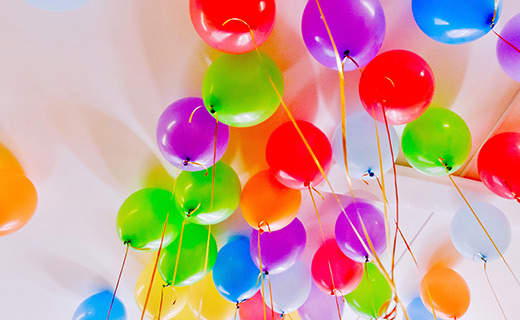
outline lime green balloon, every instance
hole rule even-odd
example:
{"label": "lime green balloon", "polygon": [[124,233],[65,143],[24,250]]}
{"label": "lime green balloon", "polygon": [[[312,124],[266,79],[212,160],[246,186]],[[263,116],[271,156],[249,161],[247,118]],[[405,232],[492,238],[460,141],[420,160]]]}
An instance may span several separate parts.
{"label": "lime green balloon", "polygon": [[392,297],[392,291],[387,281],[381,273],[373,263],[368,263],[366,267],[361,281],[357,288],[349,294],[345,296],[345,298],[351,309],[361,316],[371,319],[380,317],[386,310],[389,301]]}
{"label": "lime green balloon", "polygon": [[[208,231],[205,227],[195,224],[186,224],[183,231],[180,252],[178,250],[181,237],[179,237],[162,251],[159,259],[158,270],[164,281],[168,284],[176,286],[187,286],[197,282],[205,277],[205,275],[211,271],[216,260],[217,252],[217,245],[213,235],[210,235],[208,257],[208,263],[206,273],[204,273],[204,268],[208,236]],[[179,255],[177,269],[174,282],[173,282],[177,257]]]}
{"label": "lime green balloon", "polygon": [[471,134],[469,128],[462,118],[452,111],[447,109],[439,108],[429,108],[422,116],[406,125],[402,137],[402,149],[405,156],[410,165],[419,171],[427,175],[434,176],[442,176],[447,174],[445,169],[439,159],[442,159],[451,174],[461,167],[466,160],[471,150]]}
{"label": "lime green balloon", "polygon": [[215,166],[215,173],[213,193],[213,205],[211,202],[213,167],[209,168],[207,174],[204,170],[200,171],[183,171],[178,177],[174,195],[174,199],[179,213],[189,221],[197,224],[210,225],[218,223],[228,218],[235,210],[238,206],[240,200],[241,184],[237,174],[230,166],[222,162],[217,162]]}
{"label": "lime green balloon", "polygon": [[171,192],[165,190],[154,188],[146,188],[135,192],[126,199],[119,210],[116,221],[118,234],[120,238],[124,243],[128,243],[132,248],[142,250],[158,250],[160,245],[166,219],[169,212],[168,223],[165,233],[163,243],[163,247],[172,242],[179,234],[182,224],[182,217],[176,212],[177,210],[173,204]]}
{"label": "lime green balloon", "polygon": [[230,126],[239,127],[247,127],[256,125],[268,119],[278,108],[280,101],[269,79],[269,74],[279,92],[283,96],[284,85],[282,73],[277,65],[268,55],[261,53],[262,59],[258,56],[257,51],[238,55],[224,54],[217,58],[209,67],[204,77],[202,87],[202,95],[205,105],[209,111],[216,111],[219,121]]}

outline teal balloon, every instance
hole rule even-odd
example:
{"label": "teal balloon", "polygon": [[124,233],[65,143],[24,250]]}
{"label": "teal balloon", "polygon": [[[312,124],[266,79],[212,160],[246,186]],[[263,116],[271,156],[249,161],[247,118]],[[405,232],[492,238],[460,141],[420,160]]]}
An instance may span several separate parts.
{"label": "teal balloon", "polygon": [[[422,301],[420,297],[417,297],[406,307],[408,315],[408,320],[435,320],[435,318],[431,312],[427,310]],[[406,320],[406,316],[403,316],[402,320]]]}
{"label": "teal balloon", "polygon": [[[465,257],[474,261],[491,261],[500,258],[500,255],[471,211],[468,206],[463,206],[457,211],[453,217],[450,230],[452,242],[457,250]],[[511,226],[505,214],[498,208],[488,203],[478,202],[471,202],[471,206],[502,254],[504,253],[510,245],[512,234]]]}

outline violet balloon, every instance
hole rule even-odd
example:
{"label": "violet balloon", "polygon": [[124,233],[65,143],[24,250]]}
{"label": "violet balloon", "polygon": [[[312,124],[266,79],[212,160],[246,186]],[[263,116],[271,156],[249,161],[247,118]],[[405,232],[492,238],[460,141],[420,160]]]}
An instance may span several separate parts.
{"label": "violet balloon", "polygon": [[[343,59],[348,55],[361,67],[367,64],[374,58],[380,49],[384,39],[386,27],[385,18],[382,6],[378,0],[329,0],[320,2],[320,6],[337,48],[341,59],[344,60],[344,71],[356,70],[358,66],[350,59]],[[304,41],[309,51],[315,59],[325,66],[334,70],[338,69],[333,46],[315,0],[310,0],[307,4],[302,17],[302,32]]]}
{"label": "violet balloon", "polygon": [[159,148],[165,159],[176,167],[189,171],[199,171],[205,168],[213,165],[215,144],[215,126],[218,125],[217,130],[216,157],[215,162],[221,158],[226,150],[229,138],[229,127],[222,123],[216,123],[216,121],[206,109],[201,98],[188,97],[177,101],[168,106],[162,114],[158,122],[156,137]]}
{"label": "violet balloon", "polygon": [[335,227],[335,234],[338,245],[344,254],[353,260],[360,262],[365,262],[369,256],[358,236],[354,231],[353,226],[362,238],[367,248],[370,248],[363,228],[364,226],[375,251],[379,256],[386,248],[385,226],[383,213],[376,207],[368,203],[359,201],[348,205],[345,209],[346,216],[343,212],[338,216]]}
{"label": "violet balloon", "polygon": [[[266,271],[273,275],[284,271],[293,265],[300,257],[305,249],[306,239],[306,232],[304,227],[300,220],[296,218],[289,225],[279,230],[268,233],[264,233],[260,235],[260,244],[262,259],[262,271]],[[260,269],[258,246],[259,231],[253,230],[250,237],[250,246],[251,256],[256,266]]]}
{"label": "violet balloon", "polygon": [[502,30],[501,35],[507,42],[499,38],[497,44],[496,50],[499,63],[501,67],[507,75],[516,81],[520,82],[520,53],[517,48],[520,48],[520,14],[516,14],[511,20],[509,20]]}
{"label": "violet balloon", "polygon": [[338,315],[336,302],[336,298],[337,298],[341,314],[343,314],[344,306],[344,299],[326,294],[322,291],[319,288],[313,281],[310,293],[307,299],[304,303],[298,310],[299,317],[303,320],[334,320],[338,319]]}

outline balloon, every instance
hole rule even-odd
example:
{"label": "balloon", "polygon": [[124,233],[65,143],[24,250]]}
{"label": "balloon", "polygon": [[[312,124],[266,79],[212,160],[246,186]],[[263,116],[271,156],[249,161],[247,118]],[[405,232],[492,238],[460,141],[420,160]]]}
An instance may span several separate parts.
{"label": "balloon", "polygon": [[[378,0],[330,0],[328,1],[320,1],[320,6],[337,48],[341,59],[344,60],[344,71],[350,71],[358,68],[354,62],[349,59],[344,59],[347,54],[361,67],[365,65],[374,58],[381,47],[384,39],[386,26],[383,8]],[[304,42],[312,56],[323,65],[334,70],[338,69],[333,46],[317,5],[316,1],[308,1],[302,17],[302,31]]]}
{"label": "balloon", "polygon": [[422,301],[428,310],[432,313],[432,302],[436,316],[445,319],[461,318],[468,309],[470,301],[470,294],[468,286],[463,278],[457,273],[451,269],[444,267],[433,267],[424,277],[420,286],[420,293]]}
{"label": "balloon", "polygon": [[[377,139],[374,122],[374,119],[364,112],[357,112],[346,117],[346,140],[349,175],[354,178],[359,179],[366,179],[375,175],[380,177],[381,173]],[[380,140],[381,155],[383,166],[383,173],[385,173],[390,169],[398,154],[400,142],[395,130],[391,125],[389,128],[394,158],[392,158],[387,136],[386,128],[384,124],[377,122],[377,128]],[[341,124],[335,129],[332,145],[334,159],[339,166],[344,169],[345,165],[343,152],[342,131]]]}
{"label": "balloon", "polygon": [[[185,287],[179,287],[175,288],[171,287],[166,287],[167,285],[160,276],[155,276],[147,305],[145,315],[152,320],[159,316],[159,311],[161,309],[160,318],[166,319],[170,319],[178,315],[185,306],[188,300],[189,288]],[[152,276],[154,265],[152,264],[143,269],[136,282],[135,289],[135,296],[136,302],[140,310],[142,311],[150,285],[150,280]],[[163,296],[161,299],[161,293]]]}
{"label": "balloon", "polygon": [[416,119],[424,113],[432,100],[434,92],[434,77],[433,72],[427,62],[415,53],[404,50],[392,50],[380,54],[369,63],[364,70],[359,83],[359,94],[364,107],[370,115],[379,121],[384,123],[385,113],[388,124],[398,125],[408,123]]}
{"label": "balloon", "polygon": [[306,232],[304,226],[298,218],[295,218],[289,225],[277,231],[273,231],[269,233],[263,233],[260,235],[258,231],[252,230],[250,238],[250,248],[251,256],[256,266],[260,269],[260,265],[258,247],[258,237],[260,236],[260,242],[262,261],[262,271],[266,271],[270,274],[276,274],[284,271],[291,267],[301,256],[305,248],[306,240]]}
{"label": "balloon", "polygon": [[[378,257],[386,248],[386,235],[384,217],[383,213],[377,208],[371,204],[357,201],[350,204],[344,209],[345,213],[341,212],[336,220],[335,231],[336,242],[343,253],[352,260],[360,262],[365,262],[369,257],[369,253],[365,250],[363,243],[369,248],[370,248],[364,229],[365,228],[369,239],[373,246]],[[354,231],[354,227],[363,239],[362,243]]]}
{"label": "balloon", "polygon": [[340,312],[343,315],[344,305],[344,299],[329,295],[325,294],[313,281],[309,296],[305,302],[298,310],[298,312],[302,320],[338,320],[338,315],[336,301],[337,298],[339,306]]}
{"label": "balloon", "polygon": [[[229,129],[225,124],[221,123],[216,124],[216,120],[205,110],[203,101],[199,98],[190,97],[178,100],[167,107],[163,112],[158,122],[156,136],[158,145],[161,152],[165,159],[173,165],[187,171],[199,171],[211,166],[222,157],[226,150],[229,138]],[[214,159],[215,143],[215,125],[217,129],[216,159]]]}
{"label": "balloon", "polygon": [[19,173],[24,174],[24,173],[23,169],[18,161],[11,151],[4,145],[0,142],[0,171],[14,171]]}
{"label": "balloon", "polygon": [[295,219],[301,204],[301,192],[298,190],[290,189],[280,183],[274,176],[272,171],[267,170],[256,173],[246,183],[242,191],[240,202],[241,210],[244,218],[251,227],[262,231],[274,231],[282,229]]}
{"label": "balloon", "polygon": [[36,209],[38,200],[37,192],[31,181],[21,172],[4,170],[0,170],[0,236],[11,234],[20,229],[27,224],[32,217]]}
{"label": "balloon", "polygon": [[28,4],[36,8],[48,11],[55,12],[60,12],[71,11],[82,7],[87,4],[91,0],[23,0]]}
{"label": "balloon", "polygon": [[[271,292],[265,292],[266,305],[271,305],[271,300],[273,303],[273,310],[279,313],[289,313],[298,309],[307,299],[310,293],[312,280],[309,268],[302,261],[297,261],[293,266],[281,273],[268,275],[271,285]],[[270,296],[272,292],[272,301]]]}
{"label": "balloon", "polygon": [[[264,300],[259,290],[250,300],[245,301],[241,303],[238,311],[240,320],[264,320],[264,315],[263,310]],[[269,304],[265,306],[266,314],[266,320],[281,320],[286,318],[275,311],[275,319],[272,318],[272,311]]]}
{"label": "balloon", "polygon": [[505,132],[496,135],[485,142],[478,155],[478,172],[482,181],[487,188],[496,194],[504,198],[520,200],[520,171],[516,169],[520,166],[520,132]]}
{"label": "balloon", "polygon": [[[210,0],[190,0],[190,16],[195,29],[201,38],[209,45],[215,49],[229,53],[245,53],[255,49],[254,43],[259,46],[269,37],[274,26],[275,18],[275,0],[251,0],[247,1],[235,0],[228,0],[215,2]],[[254,34],[255,43],[252,40],[249,27],[251,28]],[[227,21],[230,19],[239,19],[243,21]]]}
{"label": "balloon", "polygon": [[499,63],[504,72],[515,81],[520,82],[520,53],[513,46],[520,49],[520,14],[518,14],[508,21],[502,30],[501,35],[507,42],[500,39],[497,40],[496,52]]}
{"label": "balloon", "polygon": [[[492,22],[497,23],[502,7],[502,0],[498,0],[495,4],[495,0],[463,0],[455,2],[448,0],[412,0],[412,12],[415,20],[420,29],[429,37],[439,42],[449,44],[462,44],[470,42],[480,38],[489,32],[492,28]],[[495,11],[495,6],[497,4],[496,18],[492,21]]]}
{"label": "balloon", "polygon": [[458,170],[467,159],[471,149],[471,134],[468,127],[462,118],[452,111],[447,109],[437,108],[430,108],[425,114],[415,121],[406,125],[402,137],[402,150],[407,160],[415,169],[424,174],[432,176],[441,176],[446,175],[446,170],[440,160],[441,158],[451,174]]}
{"label": "balloon", "polygon": [[[107,320],[107,318],[111,302],[113,297],[113,293],[108,291],[104,291],[93,295],[84,300],[76,309],[72,318],[74,320]],[[126,313],[124,306],[120,300],[116,297],[114,300],[110,314],[110,318],[108,320],[127,320]]]}
{"label": "balloon", "polygon": [[[483,229],[467,206],[462,206],[453,217],[451,223],[451,239],[456,249],[464,256],[469,259],[476,261],[491,261],[499,258],[500,254],[495,248]],[[512,233],[510,224],[507,218],[502,211],[493,205],[481,202],[472,202],[471,206],[477,215],[491,237],[499,249],[501,253],[504,253],[510,245]]]}
{"label": "balloon", "polygon": [[[235,210],[238,206],[240,200],[241,186],[238,176],[234,170],[228,165],[222,162],[216,162],[215,169],[214,186],[212,172],[214,168],[209,168],[207,173],[204,171],[198,171],[194,172],[184,171],[180,173],[176,183],[176,187],[174,193],[174,199],[179,213],[189,221],[194,223],[206,225],[218,223],[228,218]],[[212,187],[213,189],[213,203],[212,200]]]}
{"label": "balloon", "polygon": [[[305,189],[319,185],[324,179],[322,174],[293,124],[290,122],[286,122],[273,131],[267,143],[266,150],[266,156],[267,162],[275,174],[277,179],[289,188],[298,189]],[[310,122],[304,121],[296,121],[297,124],[326,174],[331,165],[332,155],[332,151],[330,143],[324,133]]]}
{"label": "balloon", "polygon": [[146,188],[137,191],[130,195],[124,202],[120,208],[117,217],[117,229],[119,237],[124,243],[128,243],[133,249],[148,250],[158,250],[160,245],[166,219],[169,211],[168,224],[164,236],[163,247],[171,243],[178,235],[181,229],[182,219],[178,213],[174,212],[175,208],[171,204],[172,194],[168,191],[156,188]]}
{"label": "balloon", "polygon": [[214,61],[207,70],[203,80],[202,89],[202,94],[206,107],[211,111],[216,111],[219,121],[233,127],[248,127],[256,125],[268,119],[278,108],[280,101],[269,79],[269,75],[279,92],[283,97],[284,85],[282,73],[274,61],[266,53],[261,53],[261,59],[255,51],[247,54],[237,55],[223,54]]}
{"label": "balloon", "polygon": [[[205,275],[211,271],[215,263],[217,252],[217,245],[213,235],[210,234],[209,241],[209,249],[207,252],[208,230],[202,226],[195,224],[186,224],[184,229],[180,251],[178,251],[180,238],[179,237],[162,251],[160,257],[158,265],[158,269],[164,281],[168,284],[172,284],[176,287],[188,286],[201,280]],[[177,270],[175,277],[175,282],[173,282],[174,273],[178,254],[179,254]],[[204,273],[206,257],[206,250],[208,255],[206,273]]]}
{"label": "balloon", "polygon": [[[329,239],[318,249],[314,255],[312,262],[312,274],[314,281],[322,291],[328,294],[340,296],[350,293],[355,289],[360,282],[363,274],[363,265],[352,260],[343,254],[334,239]],[[332,284],[331,269],[334,279],[334,285]]]}
{"label": "balloon", "polygon": [[[228,301],[222,297],[215,287],[211,273],[201,281],[191,286],[190,289],[189,302],[188,302],[191,312],[195,314],[195,319],[199,320],[226,320],[233,319],[236,309],[236,305]],[[202,300],[202,305],[199,318],[199,308]],[[183,316],[177,318],[184,320]],[[204,286],[204,290],[202,290],[203,284]]]}
{"label": "balloon", "polygon": [[373,319],[383,316],[392,297],[392,291],[386,279],[385,278],[373,263],[367,263],[363,277],[360,283],[353,292],[345,296],[346,301],[353,311],[363,317]]}
{"label": "balloon", "polygon": [[204,319],[206,318],[202,317],[199,319],[197,317],[191,310],[189,306],[190,305],[186,305],[177,316],[178,317],[173,319],[192,320],[199,320]]}
{"label": "balloon", "polygon": [[[409,319],[410,320],[435,320],[435,318],[431,312],[427,310],[422,301],[420,297],[419,297],[417,298],[416,298],[406,307]],[[403,320],[405,320],[405,317],[403,317]]]}
{"label": "balloon", "polygon": [[228,300],[235,303],[239,303],[252,297],[260,289],[260,283],[259,279],[260,271],[255,265],[251,257],[249,249],[249,238],[240,236],[225,245],[219,250],[213,272],[213,279],[216,288],[221,295]]}

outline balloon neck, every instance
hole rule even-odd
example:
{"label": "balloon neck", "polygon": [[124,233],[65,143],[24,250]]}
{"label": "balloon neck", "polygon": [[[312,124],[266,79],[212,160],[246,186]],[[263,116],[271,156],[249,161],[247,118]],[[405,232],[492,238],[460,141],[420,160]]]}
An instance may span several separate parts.
{"label": "balloon neck", "polygon": [[310,187],[310,183],[311,182],[308,181],[304,182],[303,186],[306,188],[309,188]]}
{"label": "balloon neck", "polygon": [[369,256],[366,256],[365,259],[365,264],[369,263],[370,261]]}
{"label": "balloon neck", "polygon": [[183,166],[188,166],[188,165],[190,162],[190,158],[188,157],[182,162]]}
{"label": "balloon neck", "polygon": [[[270,234],[271,230],[270,227],[268,223],[264,221],[261,221],[258,225],[259,234],[263,234],[265,231],[269,231]],[[263,228],[265,228],[266,226],[267,230]]]}
{"label": "balloon neck", "polygon": [[344,57],[349,57],[350,55],[350,50],[345,50],[343,54],[344,54]]}
{"label": "balloon neck", "polygon": [[488,261],[486,257],[484,255],[480,254],[479,253],[481,260],[485,263],[489,262]]}
{"label": "balloon neck", "polygon": [[375,175],[375,173],[371,171],[371,170],[370,168],[367,172],[367,175],[370,177],[374,177]]}

